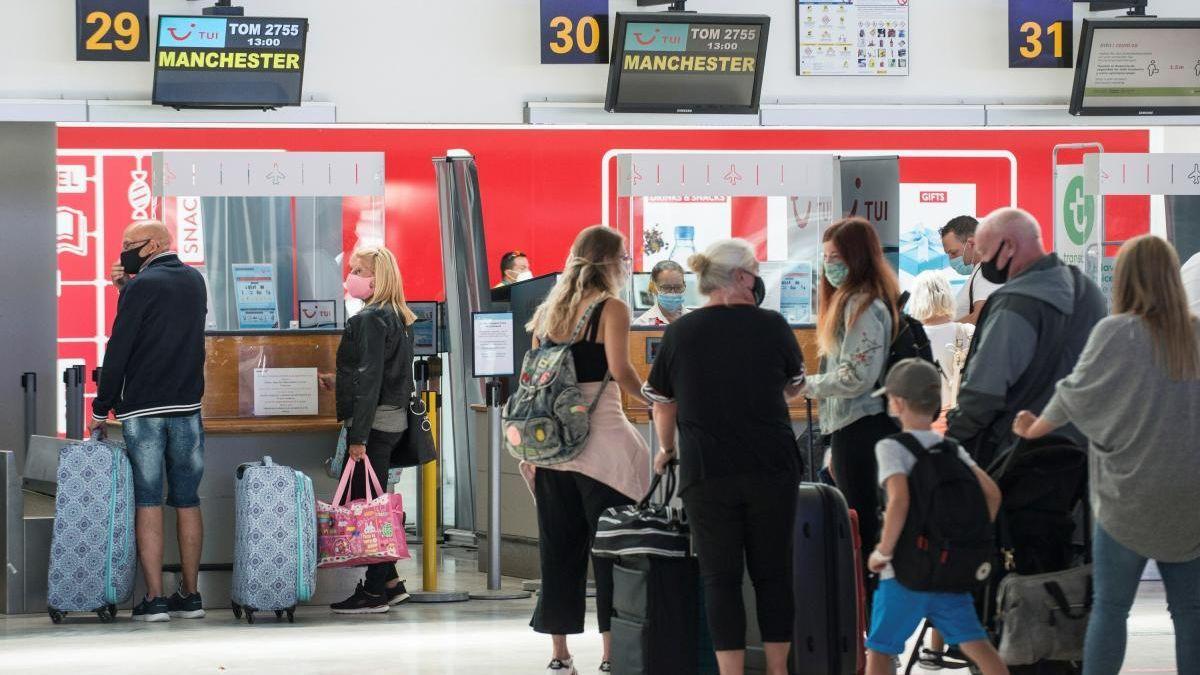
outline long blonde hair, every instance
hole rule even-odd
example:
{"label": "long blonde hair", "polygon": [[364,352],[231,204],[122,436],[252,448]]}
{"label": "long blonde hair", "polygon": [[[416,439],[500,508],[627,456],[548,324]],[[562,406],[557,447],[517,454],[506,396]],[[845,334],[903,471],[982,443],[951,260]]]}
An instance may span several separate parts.
{"label": "long blonde hair", "polygon": [[416,315],[407,307],[402,279],[396,258],[386,247],[370,247],[359,250],[352,254],[352,260],[356,259],[372,271],[374,278],[374,292],[371,298],[367,301],[367,305],[387,306],[393,309],[404,321],[405,325],[412,325],[416,320]]}
{"label": "long blonde hair", "polygon": [[573,323],[584,299],[590,296],[603,297],[616,295],[619,291],[625,242],[624,237],[614,229],[599,225],[589,227],[580,232],[573,244],[564,269],[558,281],[545,300],[538,308],[526,328],[535,336],[542,338],[554,335],[563,335],[574,328]]}
{"label": "long blonde hair", "polygon": [[1121,248],[1117,259],[1113,287],[1113,309],[1115,313],[1138,316],[1146,323],[1153,340],[1156,360],[1172,380],[1180,381],[1200,379],[1200,344],[1197,340],[1194,325],[1197,320],[1190,312],[1180,273],[1180,262],[1174,247],[1166,241],[1153,235],[1144,235],[1126,242]]}

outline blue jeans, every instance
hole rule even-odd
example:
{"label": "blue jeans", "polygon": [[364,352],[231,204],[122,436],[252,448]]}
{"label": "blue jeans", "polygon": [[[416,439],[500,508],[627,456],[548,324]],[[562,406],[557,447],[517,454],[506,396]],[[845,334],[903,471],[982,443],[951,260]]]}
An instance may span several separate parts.
{"label": "blue jeans", "polygon": [[203,475],[203,456],[204,436],[200,413],[181,417],[143,417],[131,418],[123,421],[123,434],[133,471],[135,502],[137,507],[155,507],[163,505],[163,491],[164,473],[169,490],[166,504],[176,508],[189,508],[199,506],[198,487]]}
{"label": "blue jeans", "polygon": [[[1094,556],[1095,598],[1086,636],[1084,666],[1084,675],[1118,675],[1124,660],[1127,636],[1127,621],[1147,559],[1119,543],[1097,524],[1093,546]],[[1178,675],[1200,675],[1200,559],[1185,563],[1158,563],[1164,582],[1169,610],[1175,627],[1177,671]]]}

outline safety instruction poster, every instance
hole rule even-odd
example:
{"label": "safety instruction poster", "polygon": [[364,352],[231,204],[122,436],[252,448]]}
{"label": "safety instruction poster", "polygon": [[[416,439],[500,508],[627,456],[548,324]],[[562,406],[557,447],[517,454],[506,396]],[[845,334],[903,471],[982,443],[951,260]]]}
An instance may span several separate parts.
{"label": "safety instruction poster", "polygon": [[911,33],[908,0],[797,0],[797,74],[804,76],[901,76],[909,74]]}
{"label": "safety instruction poster", "polygon": [[233,264],[232,268],[239,329],[243,330],[262,329],[276,329],[280,327],[273,264]]}

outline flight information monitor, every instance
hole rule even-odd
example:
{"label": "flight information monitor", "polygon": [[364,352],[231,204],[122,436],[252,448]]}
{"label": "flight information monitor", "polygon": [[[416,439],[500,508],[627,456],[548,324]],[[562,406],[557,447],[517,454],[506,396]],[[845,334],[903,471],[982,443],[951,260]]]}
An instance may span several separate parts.
{"label": "flight information monitor", "polygon": [[1099,21],[1085,20],[1070,107],[1071,115],[1200,115],[1200,20],[1119,19]]}
{"label": "flight information monitor", "polygon": [[708,113],[758,113],[770,20],[768,16],[655,13],[617,13],[614,37],[614,48],[605,108],[612,112]]}
{"label": "flight information monitor", "polygon": [[159,21],[152,103],[175,107],[272,107],[300,105],[301,99],[308,22],[305,18],[188,16],[161,16]]}

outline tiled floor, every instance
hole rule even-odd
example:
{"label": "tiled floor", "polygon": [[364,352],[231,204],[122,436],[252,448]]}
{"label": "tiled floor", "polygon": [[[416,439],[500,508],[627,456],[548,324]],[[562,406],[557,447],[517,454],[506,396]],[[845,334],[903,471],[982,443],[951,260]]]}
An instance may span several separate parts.
{"label": "tiled floor", "polygon": [[[534,600],[494,602],[478,601],[446,605],[404,605],[385,615],[352,618],[332,616],[324,607],[302,608],[294,625],[276,624],[272,616],[252,626],[235,621],[228,610],[212,610],[206,620],[144,625],[130,622],[126,613],[115,625],[101,625],[87,616],[56,627],[43,615],[0,618],[0,673],[58,673],[183,675],[188,674],[328,674],[345,675],[395,673],[406,675],[488,673],[541,674],[548,657],[548,641],[527,628]],[[1130,652],[1124,673],[1174,673],[1173,634],[1160,584],[1144,583],[1130,625]],[[590,633],[571,642],[582,674],[595,674],[600,655],[599,637]],[[449,577],[447,587],[467,590],[484,586],[483,576],[460,569]],[[405,576],[419,589],[417,565],[406,562]]]}

